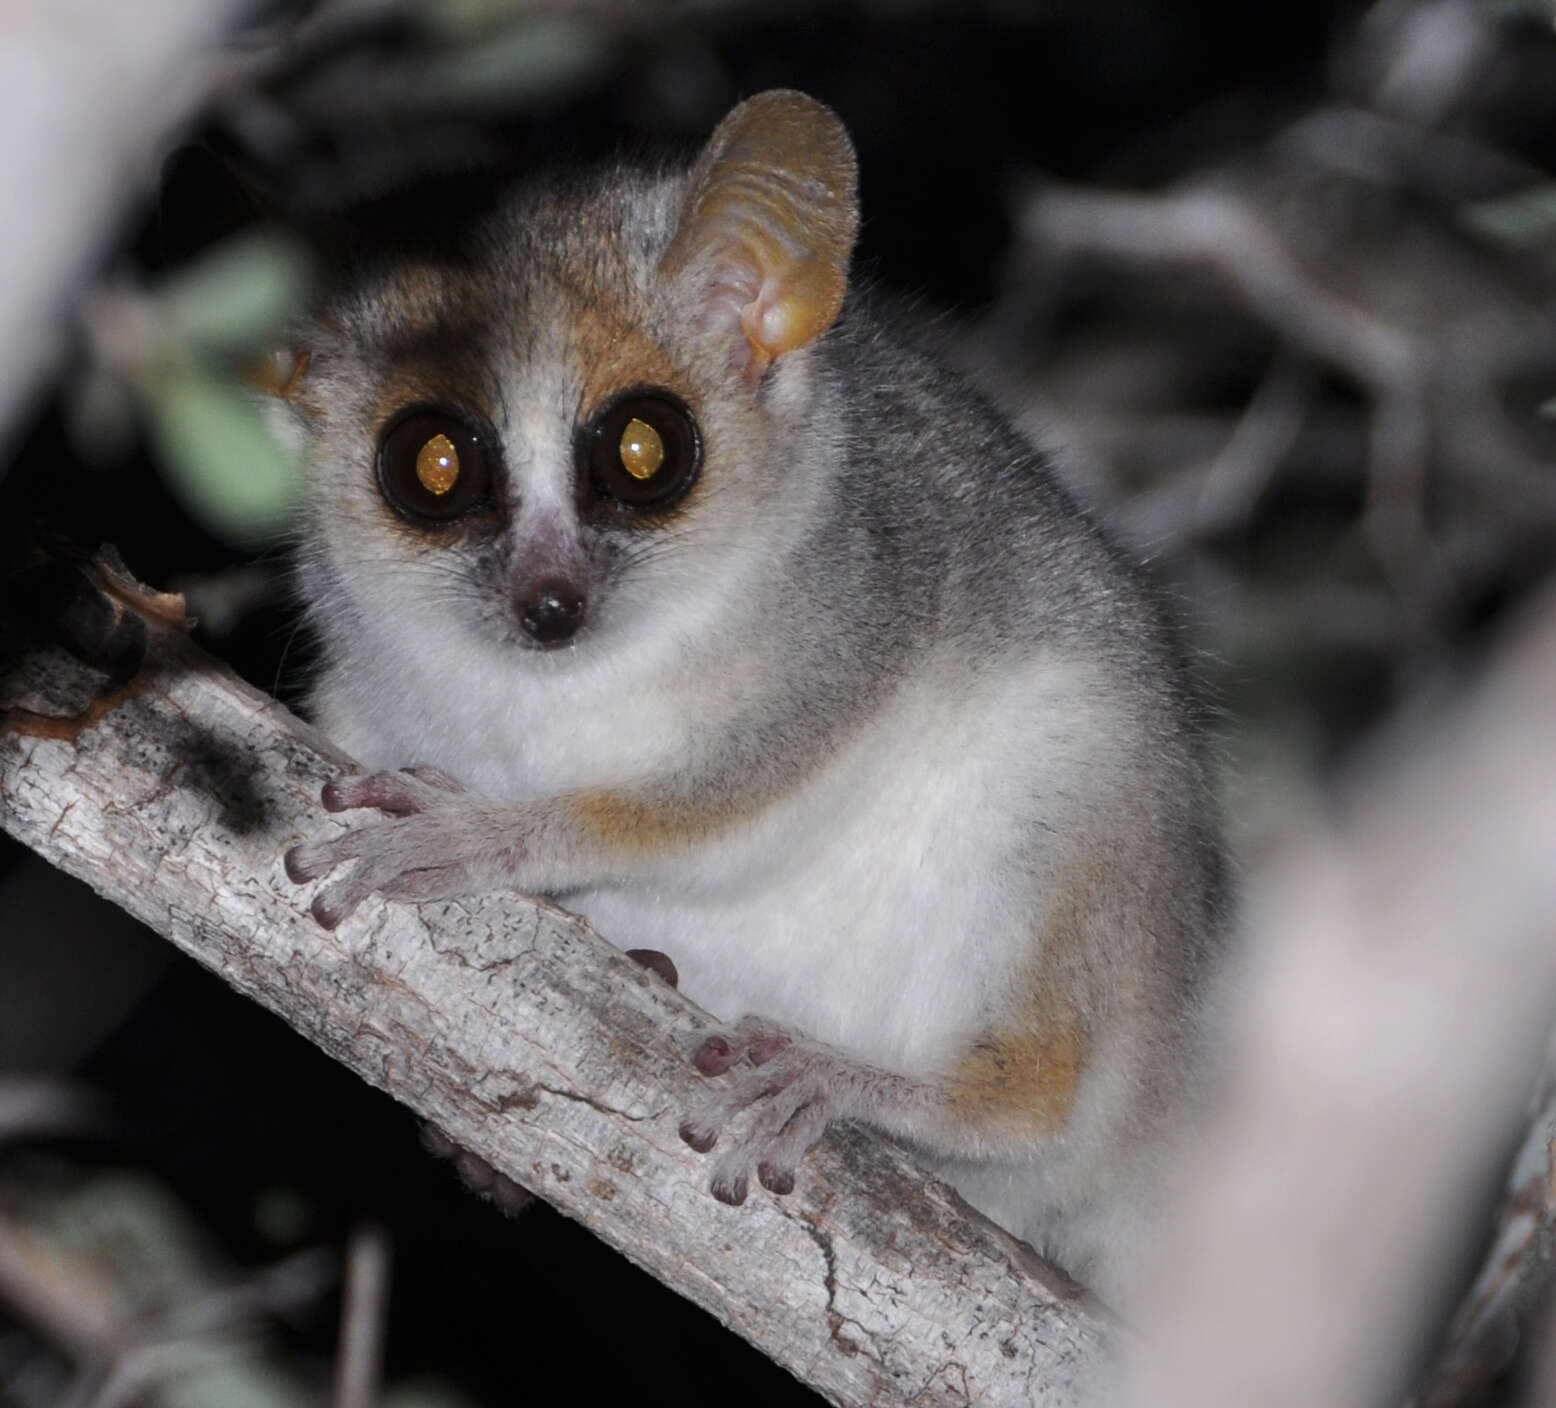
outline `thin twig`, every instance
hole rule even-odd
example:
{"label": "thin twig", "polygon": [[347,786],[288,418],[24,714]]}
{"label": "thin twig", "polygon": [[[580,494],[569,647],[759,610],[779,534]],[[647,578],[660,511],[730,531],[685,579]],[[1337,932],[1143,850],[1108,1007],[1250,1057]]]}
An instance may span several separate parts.
{"label": "thin twig", "polygon": [[1369,455],[1366,498],[1361,528],[1371,550],[1406,610],[1406,620],[1419,638],[1429,636],[1445,605],[1455,597],[1454,586],[1426,524],[1426,496],[1430,435],[1425,401],[1417,388],[1409,387],[1380,396],[1369,421]]}
{"label": "thin twig", "polygon": [[1203,474],[1194,515],[1194,530],[1201,539],[1244,526],[1300,433],[1312,402],[1313,384],[1305,362],[1283,349],[1275,358],[1222,449]]}
{"label": "thin twig", "polygon": [[91,1274],[79,1262],[61,1257],[16,1219],[0,1214],[0,1300],[70,1357],[79,1360],[96,1357],[114,1340],[125,1311],[105,1278]]}
{"label": "thin twig", "polygon": [[1141,264],[1194,260],[1224,273],[1256,314],[1293,344],[1343,370],[1371,393],[1382,395],[1421,385],[1429,362],[1415,338],[1326,290],[1303,272],[1247,201],[1227,189],[1195,188],[1163,195],[1143,195],[1051,185],[1043,187],[1027,204],[1021,215],[1021,231],[1035,250],[1103,254]]}
{"label": "thin twig", "polygon": [[375,1224],[364,1224],[354,1229],[348,1245],[339,1343],[331,1395],[332,1408],[374,1408],[378,1398],[389,1301],[391,1246],[386,1230]]}
{"label": "thin twig", "polygon": [[31,1139],[68,1133],[80,1133],[102,1119],[101,1102],[90,1092],[63,1080],[7,1076],[0,1079],[0,1143],[24,1138]]}

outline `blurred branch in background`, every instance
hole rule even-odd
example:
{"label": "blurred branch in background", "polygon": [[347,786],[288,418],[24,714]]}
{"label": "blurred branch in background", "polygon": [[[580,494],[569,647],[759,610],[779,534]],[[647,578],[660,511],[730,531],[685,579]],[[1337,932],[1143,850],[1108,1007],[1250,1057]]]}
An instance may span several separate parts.
{"label": "blurred branch in background", "polygon": [[[1244,704],[1242,762],[1260,759],[1250,731],[1287,756],[1261,764],[1274,777],[1314,777],[1314,761],[1353,754],[1357,719],[1327,720],[1311,677],[1340,668],[1379,680],[1379,713],[1422,714],[1423,686],[1470,673],[1490,624],[1547,579],[1555,555],[1556,183],[1518,148],[1529,132],[1511,119],[1521,64],[1556,82],[1550,46],[1519,51],[1529,32],[1491,5],[1389,2],[1373,5],[1332,61],[1330,91],[1253,142],[1229,143],[1148,193],[1044,181],[1027,187],[1003,293],[967,352],[975,361],[1015,363],[1004,393],[1076,454],[1087,495],[1178,578],[1205,621],[1228,688]],[[1550,1276],[1553,1207],[1551,1071],[1529,1101],[1556,1007],[1556,895],[1549,892],[1556,833],[1556,622],[1548,596],[1540,616],[1476,703],[1432,729],[1395,723],[1388,768],[1336,769],[1341,816],[1302,787],[1236,815],[1251,867],[1250,966],[1228,1007],[1237,1032],[1228,1100],[1182,1216],[1173,1273],[1135,1399],[1140,1405],[1367,1404],[1394,1401],[1427,1358],[1431,1366],[1410,1401],[1424,1408],[1479,1402],[1510,1361]],[[1528,1122],[1487,1249],[1474,1249],[1520,1115]],[[1434,1350],[1429,1328],[1476,1255],[1481,1267]]]}
{"label": "blurred branch in background", "polygon": [[0,1389],[11,1402],[59,1404],[61,1408],[111,1408],[148,1401],[173,1407],[242,1402],[284,1408],[314,1401],[311,1391],[264,1350],[262,1322],[312,1305],[335,1281],[335,1255],[325,1250],[302,1251],[242,1277],[216,1271],[186,1210],[152,1179],[129,1172],[63,1180],[55,1168],[44,1187],[30,1188],[12,1179],[0,1186],[0,1299],[48,1345],[28,1350],[14,1341],[0,1357]]}
{"label": "blurred branch in background", "polygon": [[347,1248],[342,1311],[341,1348],[336,1360],[330,1408],[374,1408],[379,1401],[389,1304],[391,1244],[386,1230],[373,1224],[357,1227]]}
{"label": "blurred branch in background", "polygon": [[0,248],[0,329],[5,335],[0,360],[0,424],[9,424],[63,354],[69,315],[92,264],[102,257],[128,205],[154,187],[154,167],[171,134],[189,120],[217,42],[241,8],[237,0],[150,0],[129,8],[90,0],[63,0],[47,6],[9,6],[0,51],[0,167],[7,189],[26,197],[26,218],[8,222]]}
{"label": "blurred branch in background", "polygon": [[1548,1272],[1550,1076],[1541,1074],[1556,1006],[1556,865],[1556,753],[1549,736],[1556,709],[1556,598],[1551,598],[1495,663],[1481,689],[1434,726],[1397,739],[1380,766],[1354,780],[1342,811],[1284,853],[1251,887],[1247,920],[1256,946],[1233,986],[1224,1096],[1191,1167],[1165,1259],[1172,1272],[1151,1318],[1132,1405],[1148,1408],[1355,1408],[1400,1401],[1453,1280],[1482,1237],[1477,1219],[1534,1104],[1534,1138],[1514,1177],[1514,1195],[1489,1259],[1416,1403],[1437,1408],[1477,1401],[1517,1344],[1514,1310],[1527,1311]]}
{"label": "blurred branch in background", "polygon": [[102,1121],[101,1103],[90,1091],[61,1080],[0,1074],[0,1146],[26,1139],[44,1138],[66,1133],[78,1133],[96,1128]]}
{"label": "blurred branch in background", "polygon": [[[1300,709],[1301,677],[1338,668],[1387,706],[1455,661],[1489,618],[1539,584],[1556,550],[1556,331],[1552,300],[1556,247],[1556,182],[1525,149],[1548,136],[1556,60],[1551,44],[1505,8],[1463,0],[1377,3],[1338,45],[1325,90],[1294,113],[1256,115],[1241,134],[1228,117],[1207,138],[1160,139],[1116,166],[1152,177],[1152,191],[1027,180],[1001,295],[963,349],[969,362],[987,368],[1032,429],[1069,450],[1085,494],[1178,579],[1204,620],[1236,704],[1261,712],[1248,682],[1269,679]],[[1310,712],[1316,757],[1333,759],[1359,721]]]}
{"label": "blurred branch in background", "polygon": [[[1330,291],[1323,268],[1305,268],[1290,234],[1304,191],[1268,189],[1269,169],[1260,185],[1200,183],[1182,193],[1153,196],[1048,187],[1026,204],[1022,229],[1034,264],[1086,256],[1121,261],[1146,270],[1195,262],[1219,274],[1231,299],[1279,339],[1269,369],[1217,453],[1182,469],[1166,468],[1124,505],[1124,519],[1138,537],[1172,553],[1192,552],[1227,534],[1245,530],[1314,407],[1313,371],[1340,371],[1367,399],[1358,477],[1362,507],[1357,526],[1396,602],[1407,649],[1442,633],[1485,571],[1503,566],[1511,544],[1486,532],[1502,522],[1527,535],[1556,536],[1556,482],[1545,463],[1524,449],[1500,393],[1504,383],[1536,367],[1556,367],[1556,340],[1547,309],[1531,306],[1514,288],[1467,287],[1483,270],[1441,270],[1432,305],[1408,322],[1377,306],[1399,269],[1368,278],[1363,254],[1344,249],[1332,254],[1333,264],[1372,296],[1366,304]],[[1432,524],[1428,500],[1460,502],[1473,493],[1483,506],[1471,524]],[[1076,422],[1073,411],[1066,427],[1077,439],[1100,440],[1127,465],[1132,445],[1109,444],[1109,427]],[[1413,291],[1426,270],[1407,270],[1404,277]],[[1370,256],[1395,261],[1402,253],[1396,246]],[[1290,173],[1294,187],[1311,178],[1310,170]],[[1486,252],[1487,271],[1504,261],[1499,253]]]}

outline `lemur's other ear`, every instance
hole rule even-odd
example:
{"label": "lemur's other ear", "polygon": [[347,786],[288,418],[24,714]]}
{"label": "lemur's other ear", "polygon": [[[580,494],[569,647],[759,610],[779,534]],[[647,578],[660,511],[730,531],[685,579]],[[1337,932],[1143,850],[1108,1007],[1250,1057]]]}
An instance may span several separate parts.
{"label": "lemur's other ear", "polygon": [[248,380],[258,390],[289,401],[297,401],[304,383],[311,355],[306,348],[293,345],[283,345],[268,349],[248,370]]}
{"label": "lemur's other ear", "polygon": [[660,264],[661,274],[685,285],[687,295],[701,303],[708,325],[744,337],[734,348],[736,360],[754,383],[774,359],[819,337],[838,317],[846,291],[848,268],[858,226],[857,173],[854,148],[840,120],[827,106],[795,90],[773,90],[756,95],[734,108],[720,123],[693,167],[678,229]]}

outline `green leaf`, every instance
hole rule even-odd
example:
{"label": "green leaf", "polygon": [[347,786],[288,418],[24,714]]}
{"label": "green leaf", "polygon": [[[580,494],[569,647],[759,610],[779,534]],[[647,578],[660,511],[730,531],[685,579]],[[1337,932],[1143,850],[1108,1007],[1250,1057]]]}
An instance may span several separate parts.
{"label": "green leaf", "polygon": [[461,44],[425,65],[422,90],[451,102],[504,107],[520,105],[565,91],[595,72],[609,51],[608,37],[596,26],[578,18],[556,15],[531,16],[509,26],[499,27],[478,41]]}
{"label": "green leaf", "polygon": [[137,1314],[161,1310],[203,1281],[198,1231],[184,1205],[160,1181],[136,1169],[103,1171],[52,1199],[43,1210],[38,1224],[52,1242],[73,1255],[109,1260]]}
{"label": "green leaf", "polygon": [[396,1382],[385,1389],[381,1395],[379,1408],[476,1408],[475,1403],[453,1384],[439,1378],[425,1374]]}
{"label": "green leaf", "polygon": [[234,383],[191,370],[179,370],[140,388],[151,444],[169,485],[195,517],[218,536],[238,544],[254,545],[276,537],[288,527],[301,497],[301,469],[272,437],[253,398]]}
{"label": "green leaf", "polygon": [[1460,210],[1460,219],[1475,233],[1499,243],[1517,246],[1528,246],[1556,235],[1556,183],[1539,183],[1506,196],[1467,204]]}
{"label": "green leaf", "polygon": [[155,1399],[171,1408],[256,1408],[313,1408],[320,1401],[317,1391],[304,1385],[275,1363],[263,1360],[253,1347],[214,1340],[186,1342],[186,1360],[204,1352],[209,1358],[176,1369],[159,1386]]}
{"label": "green leaf", "polygon": [[152,296],[174,338],[196,351],[234,355],[254,350],[304,307],[313,279],[312,259],[305,247],[278,232],[268,231],[235,236],[205,252],[188,266],[163,281]]}

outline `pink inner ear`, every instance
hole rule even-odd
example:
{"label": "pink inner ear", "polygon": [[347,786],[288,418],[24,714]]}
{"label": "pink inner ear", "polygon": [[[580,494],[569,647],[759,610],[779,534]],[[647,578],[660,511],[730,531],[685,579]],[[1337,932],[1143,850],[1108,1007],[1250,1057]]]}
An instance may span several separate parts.
{"label": "pink inner ear", "polygon": [[754,351],[771,359],[792,345],[794,319],[782,296],[782,284],[774,277],[768,277],[762,284],[755,298],[740,310],[740,326]]}
{"label": "pink inner ear", "polygon": [[812,340],[817,333],[802,296],[777,274],[770,274],[754,289],[755,279],[731,272],[710,291],[706,323],[712,329],[742,334],[738,340],[732,339],[731,366],[748,382],[754,384],[777,357]]}
{"label": "pink inner ear", "polygon": [[778,281],[769,278],[758,289],[754,279],[734,269],[725,269],[723,277],[713,284],[707,296],[705,324],[710,330],[729,335],[729,363],[732,371],[749,385],[755,386],[775,356],[768,348],[769,339],[765,332],[765,323],[776,309],[779,293]]}
{"label": "pink inner ear", "polygon": [[815,316],[814,295],[803,274],[796,278],[794,268],[768,274],[758,285],[756,271],[738,262],[726,267],[708,290],[704,326],[719,333],[738,334],[730,337],[730,366],[749,385],[754,385],[777,358],[812,341],[830,323],[832,314],[823,322]]}

